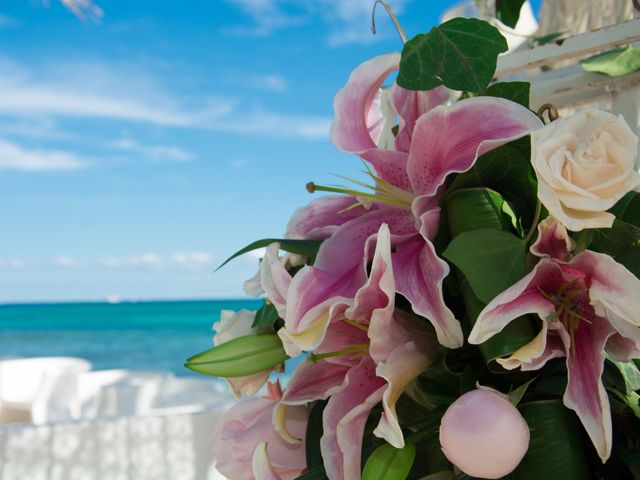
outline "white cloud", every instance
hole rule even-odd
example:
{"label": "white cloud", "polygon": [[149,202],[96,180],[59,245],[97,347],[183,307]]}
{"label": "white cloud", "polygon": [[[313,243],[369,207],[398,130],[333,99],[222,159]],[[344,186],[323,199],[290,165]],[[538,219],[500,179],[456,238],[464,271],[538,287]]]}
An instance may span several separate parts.
{"label": "white cloud", "polygon": [[[365,44],[373,42],[378,38],[388,36],[394,28],[387,19],[379,18],[377,23],[379,34],[375,37],[371,31],[371,21],[373,1],[359,0],[307,0],[303,1],[287,0],[226,0],[240,9],[251,19],[253,25],[224,30],[225,32],[234,34],[264,36],[272,33],[279,29],[300,25],[314,19],[321,19],[325,24],[328,32],[327,39],[328,44],[335,47],[354,43]],[[410,0],[395,0],[391,6],[396,14],[400,14],[405,6]],[[386,15],[381,7],[378,16]]]}
{"label": "white cloud", "polygon": [[[26,133],[24,123],[30,121],[55,123],[56,118],[107,119],[150,124],[154,125],[246,134],[253,134],[310,139],[326,138],[330,119],[311,115],[267,111],[247,106],[240,98],[211,96],[206,99],[179,99],[154,76],[135,67],[94,63],[63,63],[35,70],[0,57],[0,115],[22,123],[21,133]],[[131,150],[145,149],[147,154],[170,157],[176,160],[185,159],[191,154],[173,147],[147,148],[129,140],[113,146]],[[259,77],[264,88],[284,91],[288,86],[286,79],[274,74]]]}
{"label": "white cloud", "polygon": [[177,252],[167,256],[163,256],[149,252],[144,254],[121,257],[108,257],[102,258],[96,262],[97,266],[112,269],[147,269],[151,270],[166,269],[172,269],[196,271],[206,269],[211,269],[214,263],[214,259],[209,253],[203,252]]}
{"label": "white cloud", "polygon": [[0,258],[0,269],[22,269],[26,266],[25,262],[21,259],[17,258],[9,259],[4,259]]}
{"label": "white cloud", "polygon": [[38,172],[56,170],[76,170],[85,167],[87,163],[71,152],[55,150],[37,149],[26,149],[17,144],[0,139],[0,170],[9,170]]}
{"label": "white cloud", "polygon": [[119,151],[134,153],[145,157],[153,161],[159,162],[164,161],[187,162],[194,159],[195,155],[179,147],[163,145],[143,145],[130,138],[122,138],[106,144],[108,147]]}
{"label": "white cloud", "polygon": [[75,268],[80,265],[78,261],[74,258],[66,255],[59,255],[54,258],[53,262],[56,266],[64,268]]}

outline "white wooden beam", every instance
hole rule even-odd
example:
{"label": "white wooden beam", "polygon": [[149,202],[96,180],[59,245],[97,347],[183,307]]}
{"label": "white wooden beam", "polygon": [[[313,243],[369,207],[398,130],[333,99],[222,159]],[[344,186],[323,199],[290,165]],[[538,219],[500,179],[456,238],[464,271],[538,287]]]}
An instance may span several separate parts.
{"label": "white wooden beam", "polygon": [[496,76],[500,77],[543,65],[552,65],[556,62],[567,59],[582,57],[625,44],[640,41],[640,19],[633,19],[622,23],[570,37],[559,44],[555,43],[540,46],[530,49],[499,56]]}

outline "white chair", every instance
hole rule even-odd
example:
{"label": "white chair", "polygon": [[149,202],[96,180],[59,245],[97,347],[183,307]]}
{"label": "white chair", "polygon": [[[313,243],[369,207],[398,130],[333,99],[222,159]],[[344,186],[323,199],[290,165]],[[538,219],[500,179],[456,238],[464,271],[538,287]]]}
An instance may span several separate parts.
{"label": "white chair", "polygon": [[35,357],[0,361],[0,423],[18,423],[31,422],[39,424],[48,422],[72,419],[78,415],[78,406],[75,402],[77,390],[77,382],[76,378],[79,373],[90,370],[92,364],[85,359],[70,357]]}
{"label": "white chair", "polygon": [[78,398],[81,409],[81,418],[96,418],[147,414],[151,409],[161,384],[173,376],[169,372],[137,371],[118,369],[113,370],[93,371],[81,374],[78,378]]}
{"label": "white chair", "polygon": [[227,391],[227,387],[218,381],[212,379],[185,377],[173,377],[167,379],[161,384],[153,403],[153,410],[160,410],[169,409],[177,407],[199,407],[203,409],[223,411],[230,407],[236,401]]}

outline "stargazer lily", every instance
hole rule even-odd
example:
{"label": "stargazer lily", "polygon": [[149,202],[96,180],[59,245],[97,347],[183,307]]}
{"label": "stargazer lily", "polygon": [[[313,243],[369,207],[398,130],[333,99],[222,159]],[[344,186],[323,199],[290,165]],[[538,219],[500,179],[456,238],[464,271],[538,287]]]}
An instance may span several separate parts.
{"label": "stargazer lily", "polygon": [[[354,70],[347,84],[337,95],[334,104],[335,114],[331,132],[333,141],[341,150],[357,154],[373,167],[371,192],[311,185],[309,189],[342,193],[348,196],[321,199],[295,213],[289,225],[287,235],[291,238],[325,238],[313,266],[305,266],[295,276],[289,285],[285,318],[285,327],[290,340],[303,350],[313,350],[321,344],[330,321],[331,306],[345,298],[352,298],[366,280],[365,245],[385,222],[389,227],[393,249],[392,262],[396,275],[395,290],[409,300],[415,313],[428,319],[434,325],[439,343],[450,348],[459,348],[464,342],[459,322],[443,300],[442,282],[449,272],[448,264],[437,256],[432,241],[439,227],[440,211],[438,203],[447,175],[471,169],[479,155],[527,134],[542,125],[540,120],[527,109],[511,101],[490,97],[479,97],[463,100],[450,106],[442,106],[448,94],[441,88],[426,92],[411,92],[394,85],[391,91],[392,116],[384,115],[380,106],[380,86],[391,71],[398,68],[399,54],[378,56],[364,63]],[[395,122],[398,115],[399,129],[394,141],[384,140]],[[321,228],[312,228],[319,219]]]}
{"label": "stargazer lily", "polygon": [[384,409],[374,433],[397,448],[404,447],[404,440],[395,409],[396,401],[410,382],[436,360],[441,352],[440,346],[422,321],[411,314],[395,309],[395,283],[391,258],[391,239],[388,226],[383,223],[378,234],[370,272],[366,282],[351,299],[343,299],[330,307],[328,328],[321,343],[295,371],[283,396],[283,403],[298,405],[331,396],[323,415],[324,432],[321,441],[321,448],[328,477],[332,480],[356,480],[360,478],[362,438],[366,421],[372,408],[382,400]]}
{"label": "stargazer lily", "polygon": [[574,245],[565,228],[553,219],[548,218],[539,225],[539,239],[531,248],[532,253],[543,257],[528,275],[495,298],[480,314],[469,336],[469,343],[480,344],[499,332],[513,320],[523,315],[534,313],[542,320],[540,332],[534,339],[507,358],[498,361],[505,369],[537,370],[552,358],[566,357],[568,383],[563,399],[565,405],[576,412],[603,462],[609,458],[612,446],[612,426],[609,401],[601,379],[606,354],[619,361],[627,361],[640,355],[640,280],[624,267],[607,255],[586,250],[569,259],[571,250]]}

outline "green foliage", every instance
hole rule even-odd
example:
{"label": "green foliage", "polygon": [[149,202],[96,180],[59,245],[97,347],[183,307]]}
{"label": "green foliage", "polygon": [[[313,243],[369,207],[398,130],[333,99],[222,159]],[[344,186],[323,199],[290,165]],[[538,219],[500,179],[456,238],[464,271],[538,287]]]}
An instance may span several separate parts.
{"label": "green foliage", "polygon": [[628,193],[620,200],[608,211],[616,216],[618,220],[621,220],[636,227],[640,227],[640,193],[633,191]]}
{"label": "green foliage", "polygon": [[450,235],[455,236],[462,232],[483,228],[500,230],[513,231],[515,221],[513,211],[501,195],[494,191],[487,188],[465,188],[456,191],[446,198]]}
{"label": "green foliage", "polygon": [[362,480],[402,480],[406,479],[410,471],[414,461],[416,453],[416,447],[411,443],[407,442],[404,448],[398,449],[386,443],[377,448],[369,457],[365,465],[362,475]]}
{"label": "green foliage", "polygon": [[485,91],[484,95],[508,99],[522,105],[527,108],[529,108],[530,98],[530,82],[514,81],[512,82],[500,82],[490,85]]}
{"label": "green foliage", "polygon": [[[469,188],[484,187],[499,192],[512,206],[521,222],[516,222],[520,225],[529,228],[537,200],[537,185],[534,172],[530,160],[530,146],[528,137],[495,149],[479,157],[474,166],[466,172],[456,175],[449,187],[449,192]],[[456,222],[456,216],[463,214],[459,209],[451,220]]]}
{"label": "green foliage", "polygon": [[522,399],[532,382],[536,379],[534,378],[514,389],[510,391],[508,395],[509,399],[514,406],[518,406],[518,405]]}
{"label": "green foliage", "polygon": [[600,73],[614,77],[626,75],[634,72],[640,69],[640,47],[629,46],[622,48],[616,48],[581,61],[582,68],[586,71]]}
{"label": "green foliage", "polygon": [[552,42],[560,38],[565,32],[553,32],[548,34],[540,36],[533,36],[531,39],[531,46],[544,45]]}
{"label": "green foliage", "polygon": [[248,335],[231,340],[206,351],[200,353],[188,359],[184,366],[194,371],[208,375],[228,378],[245,376],[271,369],[288,358],[284,350],[280,338],[275,334],[263,334],[259,335]]}
{"label": "green foliage", "polygon": [[323,464],[309,469],[306,473],[305,473],[294,480],[328,480]]}
{"label": "green foliage", "polygon": [[323,461],[320,448],[320,442],[323,432],[322,418],[324,409],[326,405],[327,401],[317,401],[312,406],[310,411],[306,430],[305,443],[306,458],[307,468],[310,470],[317,467],[323,467]]}
{"label": "green foliage", "polygon": [[531,434],[529,448],[523,460],[512,475],[516,480],[586,480],[591,479],[586,456],[581,436],[581,426],[575,414],[564,406],[560,400],[533,402],[521,405],[519,409],[529,426]]}
{"label": "green foliage", "polygon": [[454,238],[443,254],[446,259],[450,261],[461,270],[478,299],[484,302],[488,303],[500,293],[522,278],[526,274],[525,267],[526,245],[523,240],[508,232],[491,229],[479,229],[462,233]]}
{"label": "green foliage", "polygon": [[261,329],[269,327],[274,325],[279,318],[277,311],[274,305],[270,303],[265,302],[263,306],[257,311],[253,322],[252,324],[252,328],[257,328]]}
{"label": "green foliage", "polygon": [[229,262],[237,257],[254,250],[265,247],[276,242],[280,243],[280,249],[292,253],[303,255],[309,257],[314,257],[317,253],[321,245],[322,241],[318,240],[302,240],[280,239],[261,239],[250,244],[236,252],[223,262],[216,270],[217,271]]}
{"label": "green foliage", "polygon": [[525,0],[496,0],[496,18],[509,27],[515,28],[519,18],[521,8]]}
{"label": "green foliage", "polygon": [[616,261],[624,266],[637,277],[640,278],[640,228],[630,224],[621,220],[615,220],[611,229],[598,229],[593,232],[593,240],[589,249],[607,254],[614,258]]}
{"label": "green foliage", "polygon": [[508,50],[507,42],[497,29],[486,22],[476,19],[455,18],[433,28],[429,33],[418,35],[404,45],[397,80],[398,85],[411,90],[429,90],[441,85],[456,90],[464,90],[472,92],[483,92],[491,80],[495,72],[498,54]]}

